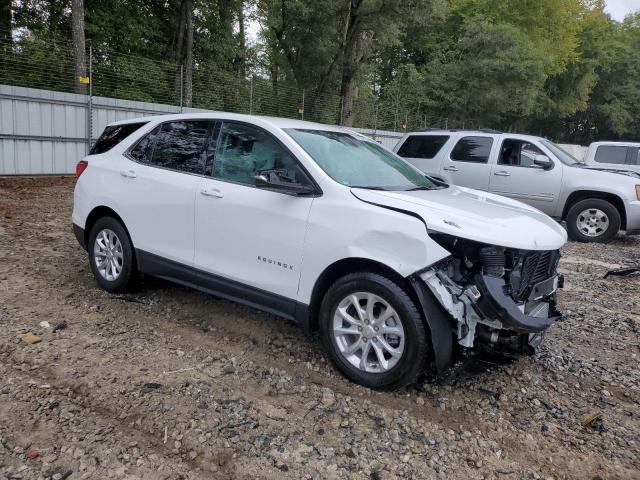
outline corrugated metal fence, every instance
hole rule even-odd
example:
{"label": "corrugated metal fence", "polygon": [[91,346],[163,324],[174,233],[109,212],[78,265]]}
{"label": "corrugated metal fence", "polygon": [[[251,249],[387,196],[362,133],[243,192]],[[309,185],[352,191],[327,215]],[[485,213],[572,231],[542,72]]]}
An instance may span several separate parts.
{"label": "corrugated metal fence", "polygon": [[[89,147],[108,123],[135,117],[185,112],[205,112],[209,110],[185,108],[169,105],[124,100],[4,85],[0,85],[0,175],[68,174],[73,173],[77,162],[88,152]],[[374,138],[390,149],[403,134],[397,132],[354,129]]]}

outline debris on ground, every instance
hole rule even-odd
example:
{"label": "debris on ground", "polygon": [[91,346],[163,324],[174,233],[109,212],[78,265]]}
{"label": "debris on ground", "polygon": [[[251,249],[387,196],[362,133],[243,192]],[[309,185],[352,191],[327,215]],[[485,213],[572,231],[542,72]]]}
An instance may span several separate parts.
{"label": "debris on ground", "polygon": [[52,329],[52,333],[56,333],[57,331],[66,329],[68,326],[68,324],[66,320],[62,320],[62,321],[57,322],[53,325]]}
{"label": "debris on ground", "polygon": [[158,383],[146,383],[142,386],[141,391],[143,393],[148,393],[153,391],[162,388],[162,384]]}
{"label": "debris on ground", "polygon": [[35,334],[31,332],[27,332],[27,333],[20,335],[19,338],[24,342],[28,344],[34,344],[38,343],[42,341],[42,337]]}
{"label": "debris on ground", "polygon": [[223,373],[228,374],[232,374],[236,372],[237,371],[236,367],[232,364],[225,364],[223,367]]}
{"label": "debris on ground", "polygon": [[640,266],[638,267],[628,267],[616,269],[609,270],[604,276],[605,279],[609,277],[610,276],[622,276],[624,277],[629,276],[635,273],[640,273]]}
{"label": "debris on ground", "polygon": [[602,413],[598,411],[593,411],[586,414],[582,417],[581,422],[583,426],[591,425],[602,417]]}

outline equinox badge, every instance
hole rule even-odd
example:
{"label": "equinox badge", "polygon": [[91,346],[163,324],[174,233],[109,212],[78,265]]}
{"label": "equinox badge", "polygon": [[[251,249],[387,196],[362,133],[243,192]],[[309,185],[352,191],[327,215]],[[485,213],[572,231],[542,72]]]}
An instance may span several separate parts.
{"label": "equinox badge", "polygon": [[278,261],[266,257],[260,256],[258,256],[257,259],[265,263],[271,264],[284,268],[284,269],[293,270],[293,265],[292,265]]}

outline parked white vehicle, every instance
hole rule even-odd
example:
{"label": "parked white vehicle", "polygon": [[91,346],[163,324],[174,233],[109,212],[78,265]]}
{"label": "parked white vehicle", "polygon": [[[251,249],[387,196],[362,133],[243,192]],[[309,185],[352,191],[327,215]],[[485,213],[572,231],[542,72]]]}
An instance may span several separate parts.
{"label": "parked white vehicle", "polygon": [[499,196],[433,182],[404,160],[363,136],[336,127],[293,120],[220,113],[145,117],[109,125],[88,156],[78,164],[72,221],[76,237],[88,251],[90,266],[100,287],[114,293],[134,287],[138,273],[154,275],[295,320],[308,331],[317,329],[337,367],[353,381],[374,388],[395,388],[413,382],[426,367],[441,372],[451,364],[455,341],[468,349],[480,343],[522,353],[539,343],[546,328],[558,318],[554,297],[563,280],[555,269],[567,234],[552,218],[528,206]]}
{"label": "parked white vehicle", "polygon": [[627,169],[605,169],[580,162],[549,140],[540,137],[498,132],[491,130],[471,131],[449,130],[431,130],[408,133],[398,143],[393,150],[429,176],[457,185],[487,191],[524,202],[560,221],[565,221],[569,237],[574,240],[586,242],[606,242],[623,229],[628,236],[640,234],[640,175]]}
{"label": "parked white vehicle", "polygon": [[640,173],[640,143],[636,142],[623,142],[602,141],[591,143],[588,148],[584,160],[588,165],[595,166],[602,168],[622,170],[631,170]]}

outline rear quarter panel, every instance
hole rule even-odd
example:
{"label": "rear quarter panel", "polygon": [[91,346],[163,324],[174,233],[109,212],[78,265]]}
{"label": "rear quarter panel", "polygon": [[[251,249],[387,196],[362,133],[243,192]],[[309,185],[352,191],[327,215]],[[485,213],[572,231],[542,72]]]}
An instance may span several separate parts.
{"label": "rear quarter panel", "polygon": [[[134,163],[120,155],[104,154],[102,155],[89,156],[84,159],[88,161],[88,166],[76,183],[74,191],[74,200],[72,218],[73,223],[84,229],[88,215],[97,207],[105,206],[115,211],[127,225],[127,219],[120,205],[119,199],[127,192],[123,192],[120,183],[119,172]],[[133,241],[133,231],[130,232]]]}

